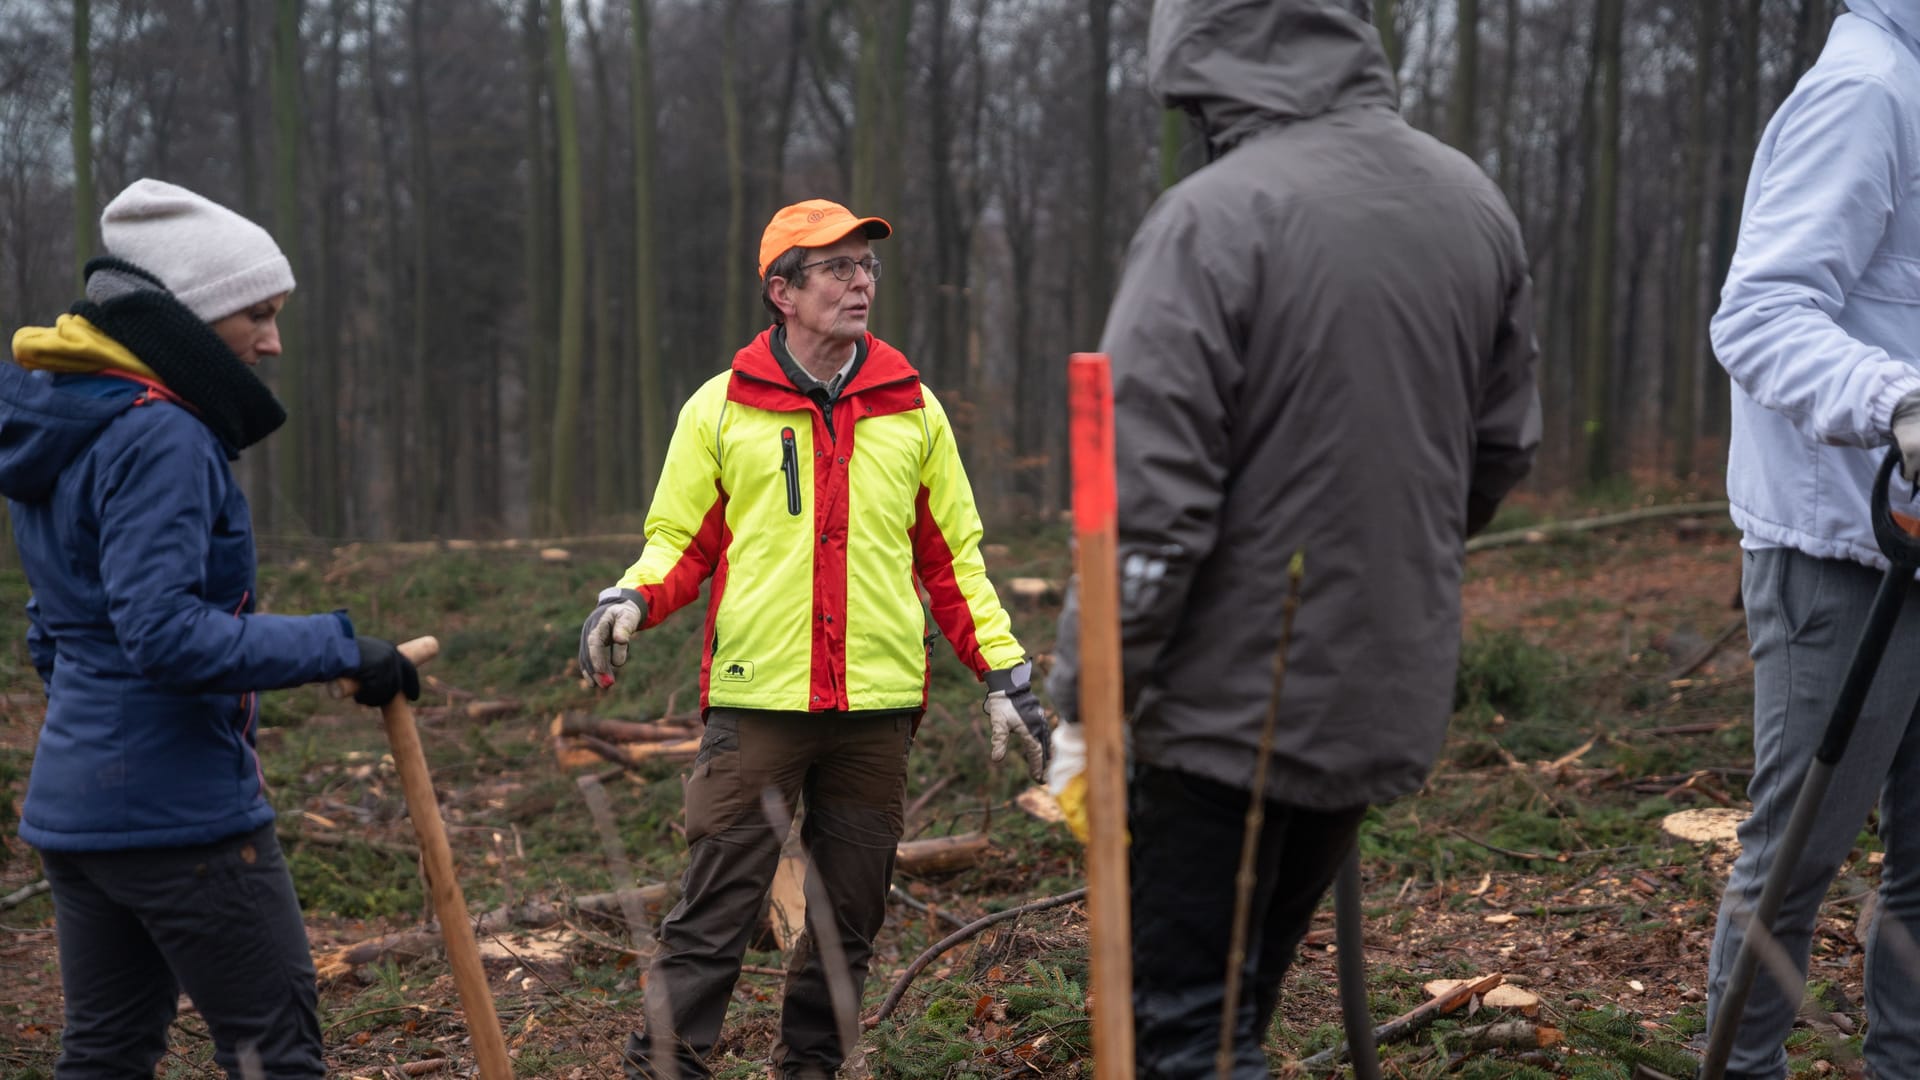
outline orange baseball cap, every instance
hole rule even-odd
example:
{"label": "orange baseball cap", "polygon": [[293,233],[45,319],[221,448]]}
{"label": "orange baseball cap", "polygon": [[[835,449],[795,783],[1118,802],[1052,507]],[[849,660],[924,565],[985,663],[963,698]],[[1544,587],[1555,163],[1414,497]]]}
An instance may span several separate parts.
{"label": "orange baseball cap", "polygon": [[775,213],[763,233],[759,254],[759,274],[764,279],[769,264],[793,247],[822,247],[836,242],[858,229],[863,229],[867,238],[875,240],[887,237],[892,232],[889,223],[878,217],[856,217],[843,205],[824,199],[811,199],[784,207]]}

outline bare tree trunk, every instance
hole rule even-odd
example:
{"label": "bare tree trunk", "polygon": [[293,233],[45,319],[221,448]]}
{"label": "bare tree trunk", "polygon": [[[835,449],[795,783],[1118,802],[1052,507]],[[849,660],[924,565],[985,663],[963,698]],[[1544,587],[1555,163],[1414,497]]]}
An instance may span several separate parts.
{"label": "bare tree trunk", "polygon": [[[619,509],[619,464],[625,457],[624,434],[615,427],[619,397],[614,356],[612,268],[614,263],[611,229],[603,225],[595,230],[592,277],[595,300],[592,313],[593,341],[593,405],[592,472],[594,484],[593,504],[595,519],[604,522]],[[588,0],[579,0],[578,9],[585,32],[595,97],[597,135],[594,140],[595,212],[603,223],[611,222],[609,182],[613,141],[611,90]]]}
{"label": "bare tree trunk", "polygon": [[[299,144],[302,128],[300,101],[301,63],[299,34],[300,0],[277,0],[270,80],[274,119],[274,213],[276,241],[291,264],[300,265],[300,243]],[[306,385],[314,364],[304,354],[304,320],[298,306],[290,305],[280,313],[279,328],[283,351],[302,363],[277,365],[278,393],[289,414],[288,429],[276,443],[277,505],[291,512],[292,525],[311,535],[315,515],[309,499],[311,488],[306,470],[310,457],[309,442],[313,423]]]}
{"label": "bare tree trunk", "polygon": [[[929,5],[930,29],[927,67],[928,179],[930,183],[933,221],[932,348],[918,359],[921,370],[935,386],[963,386],[966,369],[965,344],[966,247],[955,184],[953,105],[950,94],[955,73],[948,47],[952,0],[933,0]],[[961,445],[967,447],[969,431],[961,430]]]}
{"label": "bare tree trunk", "polygon": [[536,530],[552,530],[554,505],[549,482],[551,475],[550,434],[540,428],[554,413],[554,349],[557,315],[554,299],[553,223],[554,209],[546,119],[549,47],[543,25],[542,0],[526,0],[523,10],[523,43],[528,74],[527,97],[527,128],[529,172],[526,241],[527,308],[527,392],[524,427],[529,464],[531,512]]}
{"label": "bare tree trunk", "polygon": [[1588,223],[1588,280],[1583,351],[1585,432],[1585,476],[1588,486],[1599,487],[1614,475],[1613,451],[1617,438],[1611,419],[1609,396],[1615,389],[1613,356],[1614,264],[1617,241],[1617,187],[1621,100],[1621,47],[1624,0],[1597,0],[1593,61],[1599,76],[1591,183],[1593,188]]}
{"label": "bare tree trunk", "polygon": [[410,458],[411,468],[406,502],[418,507],[416,520],[424,531],[437,532],[446,528],[446,493],[431,465],[443,459],[441,409],[435,408],[433,368],[429,354],[435,321],[432,301],[436,272],[432,235],[435,184],[430,147],[430,113],[426,74],[425,9],[427,0],[413,0],[409,8],[410,138],[413,192],[413,291],[412,336],[409,360],[413,394],[412,429],[417,448]]}
{"label": "bare tree trunk", "polygon": [[[886,43],[882,49],[882,152],[878,159],[878,210],[857,213],[878,213],[895,219],[903,212],[905,204],[905,150],[908,145],[907,123],[909,43],[915,0],[895,0],[886,12]],[[877,336],[901,347],[906,347],[907,328],[910,324],[910,301],[919,291],[915,286],[916,261],[901,257],[908,249],[896,248],[892,259],[896,272],[889,275],[893,302],[879,304],[874,315]]]}
{"label": "bare tree trunk", "polygon": [[80,292],[84,292],[84,266],[95,251],[96,211],[92,172],[93,153],[92,138],[91,23],[90,0],[74,0],[72,27],[71,73],[72,79],[71,112],[71,141],[74,178],[74,269]]}
{"label": "bare tree trunk", "polygon": [[1703,311],[1701,260],[1704,229],[1705,175],[1708,133],[1708,90],[1715,37],[1719,25],[1720,0],[1697,0],[1695,7],[1695,50],[1682,195],[1683,204],[1675,314],[1668,344],[1668,434],[1673,446],[1672,471],[1677,478],[1689,478],[1694,470],[1694,452],[1699,433],[1696,397],[1703,355],[1702,315]]}
{"label": "bare tree trunk", "polygon": [[400,295],[403,248],[399,216],[400,211],[401,169],[394,143],[393,106],[388,97],[387,76],[378,46],[386,34],[380,23],[381,0],[367,0],[366,66],[381,174],[382,273],[373,295],[382,326],[391,332],[371,335],[368,389],[374,399],[374,417],[382,436],[387,459],[382,486],[384,518],[390,533],[404,532],[412,527],[411,502],[402,498],[403,481],[410,475],[408,444],[401,431],[401,418],[406,417],[404,380],[398,378],[398,354],[391,341],[400,324]]}
{"label": "bare tree trunk", "polygon": [[324,144],[318,222],[321,269],[319,297],[308,340],[314,353],[306,364],[322,376],[311,381],[314,440],[311,449],[318,531],[325,537],[346,536],[344,496],[339,431],[351,413],[341,408],[342,400],[354,400],[360,373],[350,357],[343,354],[341,327],[346,311],[341,232],[345,198],[343,169],[347,162],[341,109],[345,68],[344,42],[348,0],[330,0],[326,57]]}
{"label": "bare tree trunk", "polygon": [[882,26],[882,0],[853,0],[858,41],[854,73],[853,116],[850,128],[852,209],[858,214],[874,214],[879,194],[879,172],[880,142],[883,135],[883,114],[881,76]]}
{"label": "bare tree trunk", "polygon": [[1832,15],[1826,0],[1799,0],[1796,10],[1793,50],[1788,68],[1781,72],[1782,85],[1775,99],[1781,99],[1813,64],[1824,47],[1829,32]]}
{"label": "bare tree trunk", "polygon": [[1448,119],[1448,142],[1467,155],[1477,159],[1477,125],[1480,10],[1478,0],[1456,0],[1456,58]]}
{"label": "bare tree trunk", "polygon": [[[260,206],[254,101],[257,97],[253,74],[254,36],[250,14],[257,0],[233,0],[232,19],[222,19],[222,48],[228,48],[228,75],[235,129],[241,196],[240,213],[256,218]],[[251,502],[250,510],[256,531],[264,535],[273,532],[278,524],[272,466],[277,439],[256,446],[242,458],[241,467]]]}
{"label": "bare tree trunk", "polygon": [[744,0],[724,0],[720,64],[720,86],[728,191],[728,210],[726,244],[720,266],[722,301],[718,345],[723,354],[743,343],[745,317],[742,286],[737,268],[747,248],[745,217],[745,124],[739,90],[741,17]]}
{"label": "bare tree trunk", "polygon": [[233,0],[233,16],[226,30],[233,43],[229,73],[236,124],[243,213],[252,216],[259,208],[256,139],[253,103],[255,95],[252,64],[254,43],[250,14],[257,0]]}
{"label": "bare tree trunk", "polygon": [[552,520],[556,529],[564,534],[572,530],[574,518],[574,486],[579,438],[576,430],[583,379],[583,320],[585,245],[581,195],[580,147],[563,0],[549,0],[548,19],[559,166],[558,176],[561,235],[561,284],[559,322],[559,365],[553,417],[550,489],[554,503]]}
{"label": "bare tree trunk", "polygon": [[1519,69],[1520,31],[1521,14],[1518,0],[1505,0],[1503,29],[1505,54],[1503,58],[1501,86],[1499,93],[1496,137],[1498,141],[1498,184],[1512,202],[1514,198],[1517,169],[1514,159],[1519,142],[1513,129],[1513,107],[1515,92],[1516,74]]}
{"label": "bare tree trunk", "polygon": [[1111,20],[1112,0],[1088,0],[1089,51],[1087,161],[1089,171],[1087,193],[1085,250],[1086,284],[1081,340],[1089,350],[1096,347],[1103,327],[1105,314],[1112,297],[1112,271],[1109,249],[1109,201],[1111,161],[1109,122],[1109,74],[1112,62]]}
{"label": "bare tree trunk", "polygon": [[794,113],[799,97],[799,76],[801,65],[810,52],[808,37],[809,8],[807,0],[788,0],[789,18],[781,80],[782,89],[776,104],[775,128],[769,139],[773,155],[768,213],[787,201],[784,189],[790,139],[792,134]]}
{"label": "bare tree trunk", "polygon": [[655,135],[649,0],[633,0],[632,121],[633,128],[635,215],[635,338],[638,400],[628,414],[641,418],[641,469],[636,501],[642,506],[650,498],[664,460],[668,425],[658,332],[658,287],[653,220],[654,143]]}
{"label": "bare tree trunk", "polygon": [[1400,72],[1403,61],[1403,41],[1398,29],[1399,9],[1399,0],[1377,0],[1373,8],[1373,21],[1381,40],[1394,80],[1394,91],[1397,99],[1399,94]]}
{"label": "bare tree trunk", "polygon": [[[1737,24],[1728,44],[1735,49],[1734,62],[1726,67],[1733,84],[1728,89],[1722,150],[1710,296],[1720,296],[1735,250],[1745,190],[1757,141],[1760,76],[1759,46],[1762,0],[1734,0],[1729,6]],[[1730,389],[1723,370],[1716,364],[1709,367],[1705,391],[1706,419],[1703,425],[1714,436],[1727,434],[1731,404]]]}

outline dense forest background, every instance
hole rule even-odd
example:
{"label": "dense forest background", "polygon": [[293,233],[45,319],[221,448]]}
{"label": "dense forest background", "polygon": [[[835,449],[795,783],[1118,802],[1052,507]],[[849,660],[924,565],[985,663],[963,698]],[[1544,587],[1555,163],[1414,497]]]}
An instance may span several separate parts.
{"label": "dense forest background", "polygon": [[[1095,346],[1128,236],[1160,190],[1204,160],[1184,118],[1156,108],[1144,90],[1145,0],[0,0],[0,324],[47,323],[73,300],[103,202],[141,175],[179,182],[246,212],[273,230],[301,284],[283,319],[286,357],[266,366],[293,419],[241,466],[264,534],[333,539],[556,534],[637,526],[679,402],[764,324],[754,271],[758,232],[776,206],[822,195],[892,220],[875,329],[913,357],[955,416],[986,517],[1003,522],[1064,506],[1064,358]],[[1606,487],[1636,468],[1686,475],[1717,470],[1728,395],[1704,332],[1733,248],[1744,181],[1763,120],[1818,53],[1836,10],[1818,0],[1379,0],[1374,11],[1410,121],[1469,153],[1502,185],[1523,223],[1537,285],[1547,432],[1536,487]]]}

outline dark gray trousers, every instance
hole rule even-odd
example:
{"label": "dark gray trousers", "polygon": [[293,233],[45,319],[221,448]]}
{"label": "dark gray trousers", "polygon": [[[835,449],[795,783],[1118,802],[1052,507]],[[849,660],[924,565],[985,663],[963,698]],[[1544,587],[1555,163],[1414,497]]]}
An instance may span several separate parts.
{"label": "dark gray trousers", "polygon": [[[1877,801],[1884,855],[1878,908],[1867,938],[1865,993],[1868,1022],[1862,1052],[1871,1071],[1886,1080],[1920,1075],[1920,865],[1920,680],[1920,588],[1910,593],[1863,708],[1782,903],[1775,936],[1798,973],[1783,986],[1762,965],[1742,1018],[1729,1063],[1729,1079],[1778,1080],[1789,1073],[1784,1046],[1803,993],[1814,925],[1829,886]],[[1716,1022],[1727,977],[1743,941],[1745,918],[1757,902],[1800,788],[1825,729],[1882,574],[1861,565],[1777,548],[1744,552],[1742,588],[1755,671],[1754,733],[1755,774],[1747,787],[1753,814],[1739,827],[1740,851],[1724,893],[1709,970],[1708,1019]]]}
{"label": "dark gray trousers", "polygon": [[[817,714],[713,708],[686,787],[687,834],[690,848],[682,899],[664,920],[658,935],[660,950],[646,981],[648,1031],[628,1040],[628,1076],[659,1076],[658,1056],[674,1052],[679,1080],[698,1080],[712,1075],[705,1060],[716,1044],[746,948],[760,920],[785,838],[768,824],[762,793],[776,791],[786,812],[804,806],[801,834],[819,890],[831,901],[824,913],[809,903],[807,927],[789,957],[779,1037],[771,1057],[780,1078],[829,1078],[851,1048],[841,1045],[821,952],[813,944],[816,927],[831,926],[840,944],[856,1002],[867,975],[873,940],[884,922],[886,899],[904,815],[906,768],[913,718],[911,713]],[[672,1034],[657,1030],[655,1016],[667,1020]]]}
{"label": "dark gray trousers", "polygon": [[211,1032],[217,1064],[232,1078],[317,1078],[325,1076],[313,961],[292,882],[270,823],[253,832],[202,846],[105,852],[40,852],[55,906],[66,1020],[55,1080],[117,1080],[154,1077],[182,989],[190,997]]}

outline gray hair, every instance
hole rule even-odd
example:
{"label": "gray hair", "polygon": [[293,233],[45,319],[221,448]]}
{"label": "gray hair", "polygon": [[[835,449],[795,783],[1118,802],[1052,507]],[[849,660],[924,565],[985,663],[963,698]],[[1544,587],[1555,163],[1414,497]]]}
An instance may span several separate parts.
{"label": "gray hair", "polygon": [[784,278],[792,288],[805,287],[807,272],[803,267],[811,250],[803,247],[791,247],[769,263],[764,274],[761,297],[763,304],[770,313],[776,325],[784,325],[785,315],[770,298],[770,281],[776,277]]}

